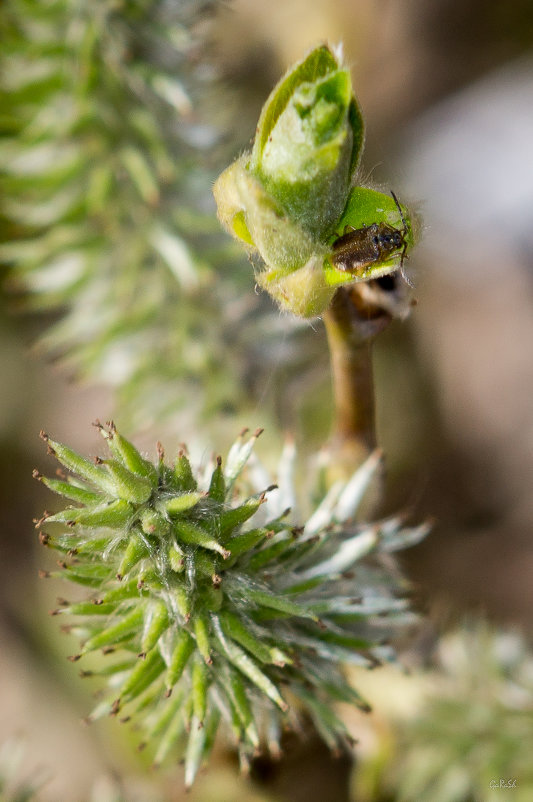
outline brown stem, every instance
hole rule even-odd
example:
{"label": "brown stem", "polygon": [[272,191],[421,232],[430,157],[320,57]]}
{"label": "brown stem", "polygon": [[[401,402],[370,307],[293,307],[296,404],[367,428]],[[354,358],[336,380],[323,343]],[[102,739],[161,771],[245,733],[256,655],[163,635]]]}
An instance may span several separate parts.
{"label": "brown stem", "polygon": [[340,288],[336,293],[330,306],[323,316],[329,345],[334,398],[335,414],[331,447],[341,470],[353,471],[376,447],[375,408],[372,361],[372,345],[374,337],[389,323],[392,316],[356,285],[350,288]]}

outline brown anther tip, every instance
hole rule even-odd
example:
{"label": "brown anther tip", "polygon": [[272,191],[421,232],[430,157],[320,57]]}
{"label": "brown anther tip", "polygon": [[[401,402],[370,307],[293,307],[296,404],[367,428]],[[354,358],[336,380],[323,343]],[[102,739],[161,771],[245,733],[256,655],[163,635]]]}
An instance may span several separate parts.
{"label": "brown anther tip", "polygon": [[137,656],[138,658],[144,660],[146,659],[146,651],[142,651],[137,654]]}
{"label": "brown anther tip", "polygon": [[50,610],[49,613],[50,616],[55,616],[60,614],[60,610],[58,609],[53,609],[55,610]]}
{"label": "brown anther tip", "polygon": [[290,514],[291,510],[291,507],[287,507],[282,513],[280,517],[283,518]]}
{"label": "brown anther tip", "polygon": [[97,456],[94,456],[93,459],[95,465],[102,465],[104,461],[101,457]]}
{"label": "brown anther tip", "polygon": [[42,477],[42,475],[40,471],[37,470],[39,469],[33,469],[32,474],[32,478],[40,480]]}
{"label": "brown anther tip", "polygon": [[93,599],[92,602],[94,605],[99,606],[103,604],[103,599]]}
{"label": "brown anther tip", "polygon": [[56,476],[57,476],[61,479],[66,479],[67,477],[67,475],[64,470],[60,467],[57,467],[55,471]]}
{"label": "brown anther tip", "polygon": [[316,623],[321,630],[324,631],[328,628],[327,627],[325,623],[319,619],[317,619]]}
{"label": "brown anther tip", "polygon": [[171,696],[173,688],[167,688],[164,695],[166,697],[164,698],[169,698]]}
{"label": "brown anther tip", "polygon": [[43,441],[48,442],[49,438],[49,436],[45,431],[41,429],[39,433],[39,436]]}
{"label": "brown anther tip", "polygon": [[129,722],[131,720],[131,716],[128,715],[120,719],[120,723],[124,724]]}
{"label": "brown anther tip", "polygon": [[139,590],[143,589],[143,588],[145,584],[145,580],[141,578],[137,583],[137,587]]}
{"label": "brown anther tip", "polygon": [[68,624],[64,624],[60,626],[60,630],[65,634],[69,634],[72,632],[73,626],[74,625]]}
{"label": "brown anther tip", "polygon": [[89,716],[88,716],[81,719],[81,723],[87,726],[91,725],[93,723],[93,719]]}
{"label": "brown anther tip", "polygon": [[242,438],[243,437],[248,433],[249,429],[249,427],[244,427],[241,431],[239,436]]}
{"label": "brown anther tip", "polygon": [[49,544],[50,540],[50,535],[41,531],[40,530],[38,537],[39,537],[39,541],[43,546],[47,546]]}
{"label": "brown anther tip", "polygon": [[296,538],[300,537],[303,533],[304,531],[304,527],[302,526],[295,526],[297,527],[292,527],[291,532],[292,535]]}
{"label": "brown anther tip", "polygon": [[196,729],[200,730],[203,729],[204,725],[204,723],[205,722],[201,721],[198,724],[198,728]]}
{"label": "brown anther tip", "polygon": [[73,557],[78,554],[78,550],[76,548],[72,548],[68,550],[67,555],[71,557]]}
{"label": "brown anther tip", "polygon": [[188,612],[184,617],[184,621],[186,624],[190,622],[191,616],[190,612],[189,614]]}
{"label": "brown anther tip", "polygon": [[120,582],[122,581],[123,577],[120,573],[117,573],[116,575],[116,579]]}
{"label": "brown anther tip", "polygon": [[66,607],[69,606],[69,602],[65,599],[62,597],[56,597],[57,604],[62,607]]}
{"label": "brown anther tip", "polygon": [[89,670],[83,670],[83,669],[79,671],[79,676],[82,678],[86,678],[90,677],[94,675],[94,672]]}
{"label": "brown anther tip", "polygon": [[210,665],[209,666],[213,664],[213,659],[209,656],[206,658],[204,658],[205,660],[206,665]]}
{"label": "brown anther tip", "polygon": [[116,426],[114,420],[110,420],[106,421],[106,424],[112,433],[115,433],[116,431]]}
{"label": "brown anther tip", "polygon": [[47,454],[51,456],[55,456],[56,455],[56,451],[52,448],[52,446],[48,444],[47,449]]}
{"label": "brown anther tip", "polygon": [[118,698],[113,701],[111,708],[110,715],[111,716],[117,716],[120,709],[120,699]]}
{"label": "brown anther tip", "polygon": [[264,428],[258,428],[254,433],[254,437],[258,437],[264,432]]}
{"label": "brown anther tip", "polygon": [[214,574],[212,577],[212,583],[214,588],[217,589],[219,588],[222,582],[222,578],[219,574]]}
{"label": "brown anther tip", "polygon": [[104,428],[102,424],[99,419],[96,419],[96,420],[92,422],[92,426],[100,430],[101,430]]}
{"label": "brown anther tip", "polygon": [[76,662],[80,659],[81,659],[82,654],[78,654],[74,655],[71,655],[67,657],[67,661],[68,660],[71,662]]}
{"label": "brown anther tip", "polygon": [[265,539],[270,539],[275,535],[275,531],[273,530],[268,530],[265,536],[267,538]]}
{"label": "brown anther tip", "polygon": [[157,441],[156,445],[156,449],[159,460],[162,461],[164,460],[165,452],[164,448],[161,442]]}
{"label": "brown anther tip", "polygon": [[58,566],[63,569],[67,569],[68,568],[68,564],[65,561],[59,560],[58,559],[57,564]]}
{"label": "brown anther tip", "polygon": [[109,647],[105,647],[101,650],[103,655],[106,655],[111,654],[115,652],[115,647],[111,646],[107,646]]}
{"label": "brown anther tip", "polygon": [[223,549],[221,553],[224,560],[228,559],[231,555],[231,551],[227,550],[228,549]]}
{"label": "brown anther tip", "polygon": [[46,578],[50,578],[51,575],[50,572],[42,569],[39,569],[38,572],[38,576],[43,579]]}
{"label": "brown anther tip", "polygon": [[70,520],[65,522],[68,527],[72,528],[76,525],[76,521],[72,519]]}
{"label": "brown anther tip", "polygon": [[222,463],[222,456],[218,455],[220,456],[217,456],[216,461],[218,467],[221,467]]}
{"label": "brown anther tip", "polygon": [[276,484],[272,484],[266,488],[265,493],[275,491],[273,490],[278,489],[279,486]]}

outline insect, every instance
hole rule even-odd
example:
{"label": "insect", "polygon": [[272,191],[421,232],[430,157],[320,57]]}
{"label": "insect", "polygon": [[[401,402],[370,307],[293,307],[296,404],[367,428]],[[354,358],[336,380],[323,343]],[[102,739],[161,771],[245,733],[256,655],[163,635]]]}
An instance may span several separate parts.
{"label": "insect", "polygon": [[404,276],[403,265],[408,245],[407,239],[408,227],[399,202],[395,194],[391,191],[392,196],[399,211],[403,226],[402,230],[383,222],[376,223],[346,232],[333,243],[332,263],[337,269],[349,272],[361,271],[376,263],[384,262],[394,254],[401,250],[400,271]]}

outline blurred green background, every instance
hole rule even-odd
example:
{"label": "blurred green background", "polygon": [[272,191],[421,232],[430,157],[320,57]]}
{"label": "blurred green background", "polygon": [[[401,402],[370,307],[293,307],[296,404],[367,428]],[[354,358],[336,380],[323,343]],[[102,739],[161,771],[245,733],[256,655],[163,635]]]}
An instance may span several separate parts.
{"label": "blurred green background", "polygon": [[[533,10],[529,2],[388,0],[238,1],[226,4],[183,4],[193,20],[199,5],[206,6],[194,25],[196,43],[187,63],[198,109],[178,137],[176,103],[146,110],[162,127],[161,140],[168,151],[147,151],[163,189],[160,204],[150,201],[150,179],[137,175],[137,196],[130,186],[120,197],[125,209],[149,207],[149,225],[172,221],[195,250],[201,283],[172,302],[176,275],[146,256],[158,289],[153,298],[129,275],[124,308],[139,313],[127,334],[128,353],[144,358],[124,379],[112,360],[105,371],[90,349],[98,337],[96,319],[75,359],[56,360],[74,344],[75,332],[64,329],[53,352],[34,344],[63,318],[50,292],[41,312],[29,312],[8,249],[0,331],[1,397],[1,494],[0,742],[19,734],[26,745],[21,774],[43,771],[47,779],[38,795],[43,801],[181,800],[180,769],[151,775],[115,723],[88,730],[78,724],[90,705],[89,693],[63,658],[71,648],[46,614],[62,588],[38,585],[37,571],[49,557],[38,548],[31,520],[52,502],[30,475],[32,467],[47,468],[37,434],[42,427],[86,454],[98,449],[89,421],[115,414],[153,456],[156,437],[173,445],[187,438],[199,455],[215,440],[222,451],[242,424],[270,428],[274,452],[286,431],[294,432],[301,454],[308,455],[328,437],[331,404],[325,339],[320,322],[295,325],[254,294],[252,271],[218,232],[208,191],[210,178],[250,142],[262,102],[283,71],[317,41],[342,42],[368,127],[361,179],[394,191],[423,214],[424,238],[407,267],[418,303],[407,322],[394,322],[375,347],[379,440],[387,457],[388,477],[383,512],[402,510],[437,519],[432,535],[400,560],[429,619],[408,646],[416,667],[429,658],[436,635],[474,610],[496,624],[515,624],[531,632],[533,549],[531,541],[533,456],[533,232],[533,52]],[[188,798],[208,802],[358,800],[364,792],[350,780],[349,760],[332,760],[320,744],[288,741],[286,758],[276,765],[257,763],[250,780],[236,779],[236,758],[223,748]],[[63,40],[65,18],[91,19],[70,2],[7,2],[0,8],[0,29],[9,41],[21,13],[29,24],[25,59],[6,50],[11,77],[42,63]],[[418,667],[411,683],[403,677],[373,679],[375,715],[353,726],[378,746],[391,735],[386,686],[412,701],[405,717],[415,716],[420,700]],[[150,61],[159,30],[151,31],[145,19],[149,3],[114,4],[115,21],[124,16],[139,50],[116,49],[116,75],[129,75],[129,60]],[[24,217],[24,203],[13,215],[13,198],[27,193],[27,208],[35,208],[29,165],[24,187],[13,187],[11,143],[0,150],[6,175],[0,231],[7,244],[39,224]],[[111,150],[118,123],[87,116],[82,124]],[[4,87],[3,143],[18,135],[24,165],[24,133],[10,117],[9,79]],[[125,241],[110,233],[118,262],[146,221],[133,217],[123,227]],[[105,253],[106,218],[124,220],[103,202],[98,223]],[[162,72],[182,68],[163,53],[157,62]],[[376,784],[374,800],[396,799],[395,792]],[[84,170],[77,177],[74,164],[64,181],[78,180],[85,199]],[[100,85],[89,80],[86,97],[99,98]],[[153,382],[150,362],[156,364],[165,382]],[[136,146],[160,140],[141,133]],[[59,132],[62,115],[49,109]],[[191,406],[203,409],[198,418],[186,412]],[[147,317],[151,336],[141,341]],[[135,31],[135,7],[139,7],[139,35]],[[126,265],[136,271],[135,250]],[[214,262],[222,280],[205,267]],[[73,215],[83,222],[83,205]],[[61,192],[57,184],[41,191]]]}

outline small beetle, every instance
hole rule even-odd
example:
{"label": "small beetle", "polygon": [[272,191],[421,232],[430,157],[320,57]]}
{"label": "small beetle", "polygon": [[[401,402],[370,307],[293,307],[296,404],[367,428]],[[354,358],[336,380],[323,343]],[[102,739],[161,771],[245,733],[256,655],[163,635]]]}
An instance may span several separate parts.
{"label": "small beetle", "polygon": [[343,271],[352,272],[360,271],[374,264],[385,261],[401,249],[400,270],[403,276],[403,265],[408,245],[406,238],[408,230],[406,221],[396,195],[391,191],[392,196],[398,208],[403,225],[403,229],[398,229],[384,222],[373,224],[349,231],[338,238],[333,244],[333,250],[331,261],[335,268]]}

